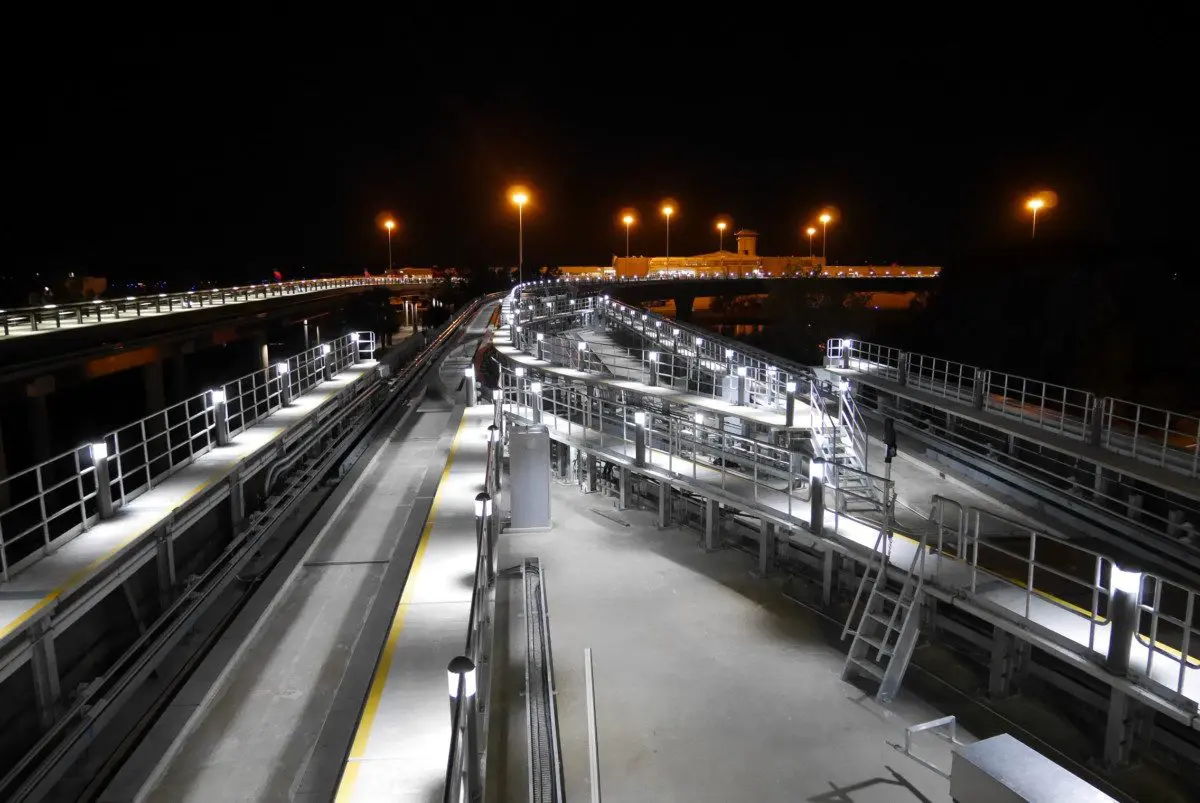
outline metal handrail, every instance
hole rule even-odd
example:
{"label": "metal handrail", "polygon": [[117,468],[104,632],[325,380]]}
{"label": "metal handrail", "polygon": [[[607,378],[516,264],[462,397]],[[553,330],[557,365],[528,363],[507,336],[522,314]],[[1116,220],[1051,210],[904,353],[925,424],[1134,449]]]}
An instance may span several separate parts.
{"label": "metal handrail", "polygon": [[[93,446],[82,445],[0,480],[0,498],[7,502],[0,510],[0,579],[8,581],[14,573],[94,525],[99,518]],[[212,449],[216,441],[215,420],[211,391],[206,391],[107,433],[95,442],[104,444],[114,507],[121,508]],[[238,435],[282,406],[277,364],[223,384],[232,436]],[[292,384],[294,396],[300,396],[319,383],[327,359],[336,374],[358,360],[373,356],[375,341],[374,333],[352,333],[330,342],[330,354],[324,355],[320,346],[289,358],[287,380]],[[40,532],[40,542],[26,549],[25,538]],[[13,555],[9,552],[15,544],[23,544]]]}
{"label": "metal handrail", "polygon": [[10,336],[23,329],[25,333],[40,331],[48,325],[58,330],[65,324],[103,323],[106,316],[113,321],[201,309],[215,306],[354,287],[407,285],[426,286],[433,284],[434,279],[381,276],[341,277],[269,282],[224,288],[214,288],[63,303],[55,303],[0,310],[0,334]]}
{"label": "metal handrail", "polygon": [[880,375],[951,400],[964,403],[1071,438],[1091,442],[1107,450],[1193,477],[1200,477],[1200,416],[1185,414],[1125,400],[1097,397],[1089,391],[963,364],[921,354],[907,354],[891,347],[849,339],[833,338],[826,342],[825,367],[850,369],[871,375]]}

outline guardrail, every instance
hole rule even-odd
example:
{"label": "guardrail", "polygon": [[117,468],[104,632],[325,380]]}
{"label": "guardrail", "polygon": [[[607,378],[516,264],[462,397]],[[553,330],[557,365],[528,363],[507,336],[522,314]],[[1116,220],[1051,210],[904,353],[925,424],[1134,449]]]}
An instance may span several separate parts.
{"label": "guardrail", "polygon": [[[597,399],[569,383],[545,377],[538,394],[533,392],[537,377],[501,363],[502,397],[507,414],[541,423],[581,444],[628,458],[637,453],[638,429],[642,427],[644,465],[763,504],[786,517],[790,526],[808,527],[796,514],[795,503],[809,500],[795,492],[800,478],[796,455],[777,448],[640,407],[649,401],[630,391],[619,401]],[[934,509],[924,525],[936,529],[936,538],[925,537],[933,554],[930,582],[951,594],[967,594],[974,602],[984,599],[983,577],[1020,589],[1020,602],[1014,608],[989,603],[988,608],[1020,621],[1033,621],[1035,599],[1085,623],[1087,633],[1082,646],[1094,661],[1104,659],[1097,648],[1097,629],[1109,626],[1108,614],[1119,568],[1114,558],[993,513],[964,506],[953,500],[935,498]],[[1151,687],[1170,691],[1195,703],[1196,689],[1187,685],[1200,671],[1200,624],[1197,620],[1197,591],[1152,573],[1144,573],[1137,597],[1141,620],[1135,635],[1148,649],[1141,666]],[[893,485],[887,479],[841,468],[830,477],[833,466],[825,465],[826,490],[834,493],[833,534],[839,534],[842,526],[888,527],[891,532],[919,543],[921,539],[897,526],[885,508],[881,522],[878,511],[843,511],[839,500],[856,494],[889,498]],[[937,377],[949,389],[966,373],[949,364],[934,371],[932,362],[926,377]],[[839,487],[850,474],[863,474],[869,493],[861,493],[862,479],[850,491]],[[1160,665],[1169,658],[1178,670],[1167,677]],[[947,522],[947,507],[958,513]],[[924,558],[918,562],[923,574],[928,564]],[[873,367],[885,371],[886,362]]]}
{"label": "guardrail", "polygon": [[212,288],[150,295],[128,296],[58,304],[54,303],[0,310],[0,329],[4,336],[72,325],[137,318],[244,302],[354,287],[397,285],[429,285],[435,283],[433,279],[392,276],[363,276],[313,279],[254,284],[227,288]]}
{"label": "guardrail", "polygon": [[1200,417],[1117,399],[1097,397],[1089,391],[995,371],[875,344],[850,339],[832,338],[826,344],[825,367],[853,370],[892,381],[1049,431],[1193,477],[1200,477]]}
{"label": "guardrail", "polygon": [[369,332],[349,334],[192,397],[105,434],[93,444],[82,445],[0,480],[0,580],[9,581],[10,575],[93,526],[100,516],[97,464],[105,464],[113,507],[119,508],[158,485],[214,447],[217,439],[214,398],[224,397],[230,436],[235,436],[282,407],[285,388],[290,397],[302,395],[321,381],[322,376],[335,374],[361,359],[371,359],[375,350],[375,335]]}

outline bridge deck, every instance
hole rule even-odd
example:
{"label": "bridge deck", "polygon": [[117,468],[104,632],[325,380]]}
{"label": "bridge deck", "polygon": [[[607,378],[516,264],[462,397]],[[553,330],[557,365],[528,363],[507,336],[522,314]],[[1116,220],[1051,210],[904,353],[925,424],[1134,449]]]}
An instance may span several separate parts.
{"label": "bridge deck", "polygon": [[146,543],[149,535],[194,498],[221,483],[235,467],[260,453],[347,387],[374,369],[375,360],[366,360],[345,369],[329,381],[322,382],[294,400],[290,406],[279,410],[234,438],[230,446],[211,450],[118,510],[113,518],[99,522],[43,558],[15,574],[9,582],[0,584],[0,644],[7,642],[49,608],[88,584],[91,579]]}
{"label": "bridge deck", "polygon": [[[668,386],[651,386],[637,380],[616,378],[560,366],[544,360],[539,360],[512,346],[507,338],[498,334],[493,343],[501,354],[517,364],[572,381],[615,390],[621,390],[658,398],[671,403],[732,417],[742,418],[766,426],[786,430],[786,418],[784,414],[760,406],[732,404],[723,400],[680,391]],[[796,399],[795,421],[807,428],[810,408],[805,402]]]}
{"label": "bridge deck", "polygon": [[977,409],[964,401],[936,394],[911,385],[902,385],[875,372],[852,369],[830,368],[826,370],[883,391],[930,407],[953,410],[955,415],[1069,455],[1076,455],[1090,462],[1126,476],[1139,479],[1183,497],[1200,501],[1200,481],[1175,471],[1148,463],[1116,452],[1091,445],[1082,440],[1026,423],[1014,417],[989,410]]}
{"label": "bridge deck", "polygon": [[[646,448],[647,475],[660,477],[677,487],[690,489],[756,515],[764,514],[785,526],[794,527],[799,541],[806,544],[810,520],[809,501],[798,493],[764,486],[736,474],[662,450]],[[979,571],[976,575],[976,589],[971,598],[1035,629],[1066,648],[1085,656],[1092,638],[1091,652],[1106,657],[1109,644],[1107,621],[1091,629],[1088,617],[1040,594],[1028,594],[1018,582]],[[622,439],[620,432],[589,428],[543,411],[540,418],[555,439],[628,466],[634,461],[634,443]],[[879,528],[826,510],[824,537],[862,554],[874,548]],[[1145,669],[1150,652],[1137,638],[1132,639],[1131,673],[1150,678],[1169,689],[1175,688],[1180,674],[1181,659],[1156,651],[1148,674]],[[928,581],[952,596],[972,584],[972,567],[949,556],[927,555],[925,573]],[[889,563],[907,572],[918,549],[916,543],[902,535],[893,539]],[[1184,668],[1183,697],[1200,703],[1200,667],[1190,665]],[[505,412],[531,422],[533,409],[509,404]],[[968,504],[978,504],[960,488],[941,493]],[[1017,520],[1025,517],[992,500],[990,506]],[[927,496],[928,484],[907,501],[917,507]],[[899,490],[904,491],[904,484],[897,474]]]}

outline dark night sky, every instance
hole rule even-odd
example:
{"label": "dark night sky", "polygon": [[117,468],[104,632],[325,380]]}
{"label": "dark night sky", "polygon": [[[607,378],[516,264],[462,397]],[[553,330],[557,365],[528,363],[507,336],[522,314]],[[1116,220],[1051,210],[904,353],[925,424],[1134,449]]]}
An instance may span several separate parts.
{"label": "dark night sky", "polygon": [[771,16],[758,15],[741,39],[733,22],[670,32],[582,21],[564,12],[527,18],[520,38],[494,20],[474,19],[469,32],[434,18],[363,21],[357,35],[294,36],[252,19],[211,31],[162,27],[155,33],[74,31],[32,36],[44,57],[20,70],[9,101],[19,145],[8,153],[9,221],[4,235],[13,273],[70,270],[151,278],[181,274],[238,281],[265,275],[383,268],[387,245],[376,215],[387,209],[403,222],[395,242],[397,265],[514,264],[517,223],[504,192],[514,180],[529,183],[535,195],[526,218],[527,265],[605,263],[624,246],[617,210],[630,205],[640,212],[633,252],[659,254],[663,247],[660,199],[674,197],[681,212],[672,222],[672,253],[715,250],[715,216],[759,230],[764,253],[805,253],[801,229],[825,203],[841,210],[830,240],[830,260],[951,264],[963,255],[1013,246],[1029,236],[1020,197],[1044,186],[1058,191],[1061,205],[1043,218],[1038,239],[1161,252],[1180,247],[1195,205],[1169,201],[1192,163],[1180,116],[1186,116],[1187,54],[1150,27],[1055,40],[1051,36],[984,46],[959,34],[798,36],[773,36]]}

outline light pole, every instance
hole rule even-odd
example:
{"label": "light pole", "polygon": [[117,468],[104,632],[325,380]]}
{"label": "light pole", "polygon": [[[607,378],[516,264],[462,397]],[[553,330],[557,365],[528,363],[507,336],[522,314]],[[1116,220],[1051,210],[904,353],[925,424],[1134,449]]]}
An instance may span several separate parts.
{"label": "light pole", "polygon": [[810,247],[810,260],[813,256],[813,236],[815,235],[816,231],[815,227],[809,227],[807,228],[806,232],[808,236]]}
{"label": "light pole", "polygon": [[631,214],[626,214],[622,219],[623,222],[626,228],[626,258],[629,258],[630,254],[630,228],[635,219]]}
{"label": "light pole", "polygon": [[388,249],[388,271],[392,270],[393,266],[392,253],[392,233],[396,225],[393,220],[389,219],[385,223],[384,225],[387,231]]}
{"label": "light pole", "polygon": [[528,202],[529,198],[526,192],[518,190],[513,192],[511,198],[512,202],[518,206],[519,232],[519,238],[518,242],[519,246],[519,283],[523,282],[523,206]]}
{"label": "light pole", "polygon": [[828,213],[824,213],[818,218],[822,225],[823,249],[822,257],[823,263],[827,265],[827,226],[832,218]]}
{"label": "light pole", "polygon": [[674,211],[673,207],[670,205],[663,205],[662,212],[666,219],[666,257],[669,257],[669,232],[670,218]]}
{"label": "light pole", "polygon": [[1045,207],[1045,200],[1039,197],[1029,199],[1026,203],[1026,208],[1032,211],[1032,220],[1031,239],[1036,238],[1036,227],[1038,211]]}
{"label": "light pole", "polygon": [[727,225],[725,221],[721,221],[717,223],[717,227],[719,234],[719,251],[723,251],[723,235]]}

